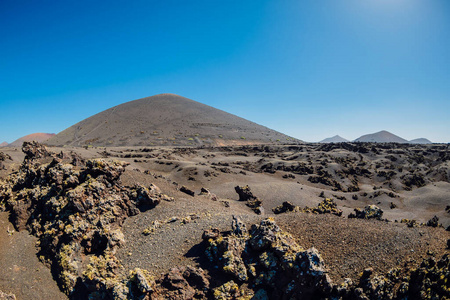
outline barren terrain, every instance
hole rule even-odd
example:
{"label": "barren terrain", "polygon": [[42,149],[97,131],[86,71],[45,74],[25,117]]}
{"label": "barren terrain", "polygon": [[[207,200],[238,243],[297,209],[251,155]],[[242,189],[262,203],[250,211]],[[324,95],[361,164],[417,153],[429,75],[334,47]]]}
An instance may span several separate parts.
{"label": "barren terrain", "polygon": [[[78,161],[73,168],[75,172],[90,172],[93,179],[99,171],[89,164],[85,165],[78,159],[101,159],[106,162],[121,161],[128,163],[120,177],[116,190],[136,204],[140,212],[132,210],[112,221],[111,229],[122,231],[124,243],[106,247],[114,257],[116,280],[127,277],[131,270],[143,269],[156,278],[164,277],[175,266],[202,267],[210,281],[210,291],[216,288],[225,289],[224,284],[234,277],[221,273],[216,261],[209,261],[205,255],[215,242],[201,239],[205,230],[217,228],[223,234],[226,241],[234,215],[250,227],[269,217],[303,249],[316,249],[323,259],[327,274],[334,285],[343,284],[346,277],[358,284],[362,272],[371,266],[373,274],[386,274],[393,268],[398,268],[403,275],[418,267],[422,261],[432,257],[438,260],[449,251],[447,244],[450,233],[444,229],[450,226],[450,156],[449,145],[417,145],[395,144],[341,143],[337,144],[266,145],[212,147],[78,147],[47,148],[60,158],[46,168],[67,171],[67,165],[57,165],[64,162]],[[0,282],[0,290],[14,293],[19,299],[44,298],[66,297],[57,288],[64,290],[60,275],[61,262],[52,262],[51,255],[38,261],[41,249],[33,246],[37,238],[27,235],[29,231],[40,239],[40,245],[47,242],[41,239],[46,235],[59,239],[60,243],[66,243],[58,233],[43,233],[51,217],[42,215],[42,228],[30,226],[33,218],[12,203],[5,207],[11,215],[21,214],[9,224],[3,212],[1,227],[0,267],[4,270]],[[96,232],[89,243],[81,241],[79,245],[87,250],[80,252],[74,248],[72,256],[78,264],[80,279],[90,289],[96,276],[105,276],[101,271],[92,279],[86,272],[89,268],[87,262],[95,256],[102,257],[99,249],[90,251],[91,243],[98,242]],[[18,149],[5,149],[0,178],[6,180],[9,174],[17,172],[25,155]],[[139,189],[126,187],[143,186],[155,191],[151,184],[158,186],[158,201],[146,208],[140,207]],[[98,181],[82,187],[104,185],[107,190],[100,189],[92,194],[114,195],[114,183],[109,178],[105,184],[99,176]],[[361,219],[347,217],[356,213],[373,204],[383,213]],[[264,293],[251,287],[258,283],[249,281],[240,287],[242,294]],[[328,197],[337,205],[331,210],[313,210]],[[249,200],[243,200],[234,187],[249,185]],[[275,214],[273,209],[285,203],[293,211]],[[89,291],[76,286],[72,298],[82,297]],[[214,298],[217,292],[197,292],[196,297]],[[172,299],[178,299],[169,291],[157,289],[159,294]],[[53,159],[45,156],[34,161],[45,166]],[[280,290],[266,288],[270,299]],[[11,245],[24,245],[22,252],[14,251]],[[36,272],[40,274],[38,283],[31,280]],[[252,264],[243,256],[247,269]],[[77,208],[90,219],[89,212]],[[52,266],[51,273],[42,262]]]}

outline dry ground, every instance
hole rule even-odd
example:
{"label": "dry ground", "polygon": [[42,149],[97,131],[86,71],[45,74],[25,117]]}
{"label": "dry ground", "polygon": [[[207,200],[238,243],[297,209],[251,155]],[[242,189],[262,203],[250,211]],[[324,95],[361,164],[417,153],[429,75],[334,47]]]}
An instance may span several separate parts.
{"label": "dry ground", "polygon": [[[367,147],[367,152],[357,147],[338,147],[312,144],[299,146],[259,146],[212,148],[145,148],[133,147],[111,148],[51,148],[53,152],[74,151],[87,158],[102,158],[129,161],[130,165],[121,179],[125,185],[154,183],[167,195],[174,197],[175,202],[163,202],[154,208],[126,220],[123,227],[126,244],[118,253],[126,271],[136,267],[145,268],[156,274],[167,271],[172,266],[190,264],[209,268],[202,258],[201,236],[204,229],[214,227],[229,231],[232,215],[238,215],[249,225],[271,215],[282,228],[291,233],[303,248],[316,247],[324,259],[333,280],[339,282],[345,277],[355,278],[365,267],[373,267],[376,272],[384,273],[396,266],[414,266],[429,254],[438,257],[447,252],[446,243],[450,233],[442,228],[421,227],[409,228],[404,224],[393,222],[405,218],[425,222],[436,214],[445,227],[450,226],[450,213],[444,209],[450,204],[449,161],[448,145]],[[43,295],[56,299],[64,296],[58,291],[49,271],[38,261],[33,238],[24,232],[7,235],[7,229],[13,227],[6,219],[6,214],[2,214],[0,229],[0,274],[0,290],[14,292],[21,299],[36,299]],[[271,209],[285,201],[289,201],[298,206],[316,206],[322,199],[319,195],[323,192],[324,196],[333,198],[344,212],[343,216],[291,213],[274,215]],[[239,199],[233,187],[248,184],[252,192],[263,201],[265,214],[258,216]],[[363,208],[367,204],[379,205],[389,222],[370,220],[347,219],[347,215],[357,207]],[[3,152],[10,154],[13,160],[4,162],[8,169],[0,171],[0,177],[4,177],[20,165],[23,155],[19,150],[2,148]],[[148,236],[142,233],[155,221],[160,221],[161,226]],[[218,196],[216,202],[207,195],[198,195],[201,187],[205,187]],[[192,197],[178,190],[183,185],[195,191],[196,195]],[[315,183],[309,179],[315,176],[322,177],[323,182]],[[193,219],[185,224],[181,221],[189,215]],[[408,179],[413,174],[417,175],[412,185]],[[380,176],[390,171],[394,172],[387,176]],[[356,183],[358,190],[350,190]]]}

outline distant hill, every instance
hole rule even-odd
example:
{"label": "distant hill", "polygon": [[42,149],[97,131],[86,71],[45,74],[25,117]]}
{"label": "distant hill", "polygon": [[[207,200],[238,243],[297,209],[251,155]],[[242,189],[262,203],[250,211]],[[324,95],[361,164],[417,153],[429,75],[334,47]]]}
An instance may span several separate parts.
{"label": "distant hill", "polygon": [[86,119],[64,130],[45,143],[49,145],[91,146],[139,146],[162,145],[232,145],[266,143],[279,143],[302,142],[284,134],[223,111],[187,98],[172,94],[162,94],[131,101],[108,109]]}
{"label": "distant hill", "polygon": [[27,141],[28,142],[32,141],[36,141],[41,143],[47,141],[47,140],[56,135],[53,133],[35,133],[22,137],[7,145],[9,147],[21,147],[23,143],[23,142]]}
{"label": "distant hill", "polygon": [[410,139],[409,143],[414,144],[431,144],[433,143],[429,140],[425,138],[419,138],[411,140]]}
{"label": "distant hill", "polygon": [[379,132],[371,134],[364,135],[353,141],[355,142],[363,142],[384,143],[409,143],[409,141],[391,133],[383,130]]}
{"label": "distant hill", "polygon": [[336,135],[335,136],[328,138],[325,139],[319,142],[320,143],[334,143],[346,142],[350,141],[346,139],[341,137],[342,136]]}
{"label": "distant hill", "polygon": [[1,143],[0,146],[0,147],[4,147],[8,145],[9,144],[5,141]]}

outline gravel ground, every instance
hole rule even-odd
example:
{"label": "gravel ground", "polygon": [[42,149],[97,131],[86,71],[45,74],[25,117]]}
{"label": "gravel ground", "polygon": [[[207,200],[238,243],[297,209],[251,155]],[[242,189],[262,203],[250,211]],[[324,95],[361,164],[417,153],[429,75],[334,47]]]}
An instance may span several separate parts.
{"label": "gravel ground", "polygon": [[17,299],[67,299],[67,296],[60,291],[49,269],[38,260],[35,244],[37,239],[29,234],[25,231],[15,232],[12,225],[8,220],[8,213],[2,212],[0,216],[0,290],[7,293],[12,293],[16,295]]}

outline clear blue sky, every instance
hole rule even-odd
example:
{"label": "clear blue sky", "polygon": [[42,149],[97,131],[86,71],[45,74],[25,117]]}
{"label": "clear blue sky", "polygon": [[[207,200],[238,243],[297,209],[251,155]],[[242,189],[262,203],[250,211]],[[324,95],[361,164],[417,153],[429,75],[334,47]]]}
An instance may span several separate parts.
{"label": "clear blue sky", "polygon": [[127,101],[166,92],[178,94],[221,109],[306,141],[316,141],[338,134],[348,139],[354,139],[364,134],[387,130],[407,139],[425,137],[435,142],[450,142],[450,0],[337,0],[173,1],[91,1],[1,0],[0,6],[0,141],[10,142],[24,135],[36,132],[56,133],[98,112]]}

